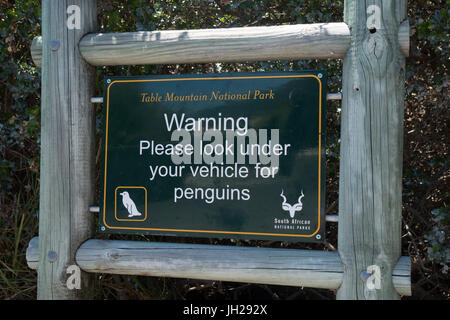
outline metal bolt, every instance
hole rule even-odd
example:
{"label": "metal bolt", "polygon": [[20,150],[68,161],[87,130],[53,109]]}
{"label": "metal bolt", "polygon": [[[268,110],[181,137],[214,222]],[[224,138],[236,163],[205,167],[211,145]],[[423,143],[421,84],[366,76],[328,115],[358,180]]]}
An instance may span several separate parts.
{"label": "metal bolt", "polygon": [[106,229],[103,225],[101,228],[101,231],[105,231]]}
{"label": "metal bolt", "polygon": [[370,278],[371,275],[372,277],[372,274],[365,270],[363,270],[360,275],[361,279],[365,282]]}
{"label": "metal bolt", "polygon": [[318,78],[322,78],[323,75],[320,73],[316,76],[318,76]]}
{"label": "metal bolt", "polygon": [[48,256],[49,263],[50,262],[52,262],[56,261],[57,257],[57,253],[54,251],[49,251],[47,256]]}
{"label": "metal bolt", "polygon": [[108,84],[111,83],[111,79],[107,79],[106,81]]}
{"label": "metal bolt", "polygon": [[321,235],[319,234],[317,234],[316,237],[316,239],[320,240],[321,239]]}
{"label": "metal bolt", "polygon": [[50,43],[50,47],[52,51],[57,51],[59,49],[60,45],[60,44],[59,40],[51,40]]}

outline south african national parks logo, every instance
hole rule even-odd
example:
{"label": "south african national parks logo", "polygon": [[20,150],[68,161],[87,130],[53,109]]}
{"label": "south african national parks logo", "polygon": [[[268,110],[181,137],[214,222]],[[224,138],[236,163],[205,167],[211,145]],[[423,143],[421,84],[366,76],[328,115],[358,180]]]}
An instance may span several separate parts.
{"label": "south african national parks logo", "polygon": [[283,218],[274,217],[274,229],[293,230],[298,230],[311,231],[311,220],[308,218],[304,218],[296,217],[296,213],[298,217],[303,209],[303,205],[302,200],[305,196],[302,190],[297,199],[297,202],[292,204],[288,203],[283,189],[280,195],[282,199],[281,210],[289,213],[289,217],[284,216]]}
{"label": "south african national parks logo", "polygon": [[287,200],[285,196],[284,197],[284,192],[283,189],[280,195],[282,197],[283,201],[281,206],[284,211],[288,211],[291,218],[294,218],[296,212],[300,212],[303,208],[302,199],[304,196],[303,191],[302,189],[301,193],[298,198],[297,203],[290,205],[292,204],[287,203]]}

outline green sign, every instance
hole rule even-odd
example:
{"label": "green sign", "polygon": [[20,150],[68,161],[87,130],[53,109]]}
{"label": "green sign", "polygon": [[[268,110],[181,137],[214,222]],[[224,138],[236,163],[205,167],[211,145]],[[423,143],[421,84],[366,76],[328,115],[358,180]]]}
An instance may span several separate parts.
{"label": "green sign", "polygon": [[252,73],[131,77],[111,77],[105,80],[104,101],[104,151],[102,174],[102,198],[99,222],[101,232],[227,238],[260,239],[291,241],[322,241],[324,237],[325,102],[326,92],[326,74],[322,71],[308,72]]}

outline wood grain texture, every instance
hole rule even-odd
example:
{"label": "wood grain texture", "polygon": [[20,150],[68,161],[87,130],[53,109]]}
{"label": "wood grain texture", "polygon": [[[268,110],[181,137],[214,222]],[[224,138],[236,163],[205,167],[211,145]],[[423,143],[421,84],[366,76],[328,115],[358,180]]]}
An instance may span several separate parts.
{"label": "wood grain texture", "polygon": [[408,21],[407,19],[402,21],[399,27],[398,32],[398,41],[402,52],[405,57],[409,57],[410,49],[410,28],[409,19]]}
{"label": "wood grain texture", "polygon": [[336,289],[341,281],[342,270],[338,255],[331,252],[319,251],[260,248],[185,244],[90,240],[81,246],[76,256],[77,262],[85,271],[94,272],[101,272],[168,277],[202,279],[285,285],[290,286],[301,286]]}
{"label": "wood grain texture", "polygon": [[[95,69],[87,64],[79,54],[78,42],[85,33],[95,31],[96,21],[96,1],[90,0],[69,1],[65,0],[43,0],[42,5],[42,46],[41,138],[40,199],[39,222],[39,244],[40,256],[46,258],[39,260],[38,285],[38,299],[67,299],[86,298],[90,279],[86,274],[82,276],[82,290],[70,290],[66,289],[67,267],[75,263],[75,253],[81,243],[94,234],[94,217],[88,212],[94,198],[95,186],[95,116],[94,109],[89,101],[95,87],[94,78]],[[79,5],[81,17],[81,29],[68,30],[66,22],[68,16],[66,8],[70,5]],[[51,40],[59,41],[59,47],[55,50],[50,47]]]}
{"label": "wood grain texture", "polygon": [[42,67],[42,52],[43,48],[42,41],[42,36],[36,36],[32,41],[30,49],[32,59],[34,63],[37,67]]}
{"label": "wood grain texture", "polygon": [[36,270],[38,269],[39,259],[39,237],[33,237],[30,241],[26,250],[26,258],[27,264],[30,269]]}
{"label": "wood grain texture", "polygon": [[93,34],[85,36],[80,43],[80,51],[87,62],[93,65],[109,65],[132,64],[161,64],[184,63],[223,62],[288,59],[305,59],[314,58],[321,59],[342,57],[348,48],[349,40],[349,29],[345,23],[319,23],[321,24],[285,25],[269,27],[256,27],[163,31]]}
{"label": "wood grain texture", "polygon": [[[84,58],[93,65],[120,65],[143,64],[230,62],[285,59],[289,60],[312,59],[343,58],[348,50],[350,43],[350,31],[345,23],[324,23],[320,24],[288,25],[266,27],[251,27],[219,29],[182,30],[96,34],[87,34],[80,43],[80,49]],[[403,54],[409,56],[409,24],[406,20],[399,29],[399,40]],[[41,37],[36,37],[33,41],[31,48],[32,57],[35,64],[40,67],[42,46]]]}
{"label": "wood grain texture", "polygon": [[[339,202],[338,248],[345,270],[343,282],[337,294],[337,299],[397,299],[398,295],[393,286],[392,273],[401,253],[402,165],[405,59],[400,48],[397,34],[400,24],[406,17],[406,0],[369,1],[345,0],[344,20],[352,30],[352,39],[350,47],[343,64],[343,89],[341,132]],[[381,270],[381,288],[374,290],[367,290],[366,284],[359,275],[371,265],[378,265]],[[367,29],[368,5],[377,5],[381,12],[380,21],[381,27],[372,33]]]}
{"label": "wood grain texture", "polygon": [[[338,254],[334,252],[307,250],[243,247],[154,242],[97,240],[91,239],[82,244],[76,255],[76,261],[80,268],[88,272],[184,278],[254,283],[334,289],[338,288],[342,281],[344,269]],[[411,295],[410,262],[409,258],[402,256],[394,270],[393,278],[395,287],[401,295]],[[27,252],[27,262],[30,268],[36,269],[39,259],[37,247],[37,239],[33,238],[30,242]]]}

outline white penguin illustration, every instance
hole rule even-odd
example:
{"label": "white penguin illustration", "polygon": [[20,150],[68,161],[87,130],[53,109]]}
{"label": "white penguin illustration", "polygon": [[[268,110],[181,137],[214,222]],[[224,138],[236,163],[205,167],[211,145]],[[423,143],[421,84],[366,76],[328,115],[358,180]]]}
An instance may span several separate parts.
{"label": "white penguin illustration", "polygon": [[119,194],[122,196],[122,201],[123,205],[127,210],[129,214],[128,217],[139,216],[143,215],[138,211],[136,206],[134,202],[130,197],[128,192],[126,191],[123,192]]}

